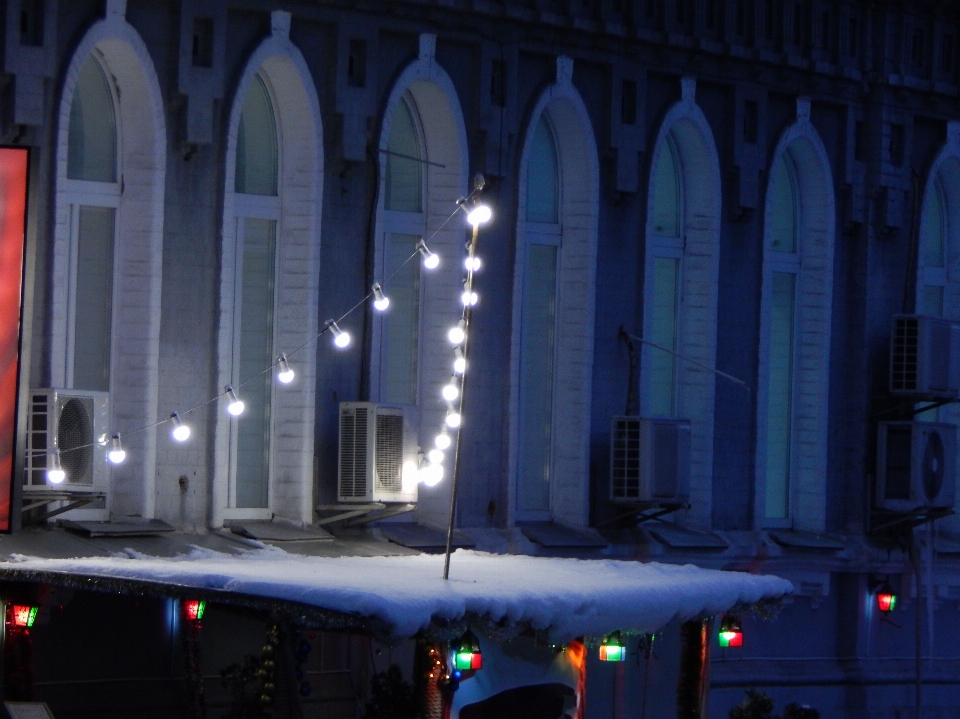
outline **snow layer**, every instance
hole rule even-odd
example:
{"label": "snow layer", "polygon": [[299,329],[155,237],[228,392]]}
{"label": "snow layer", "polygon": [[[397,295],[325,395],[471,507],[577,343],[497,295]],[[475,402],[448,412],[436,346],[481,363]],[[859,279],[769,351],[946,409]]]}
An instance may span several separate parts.
{"label": "snow layer", "polygon": [[218,590],[299,602],[330,610],[355,613],[385,621],[397,638],[411,637],[437,619],[457,621],[467,613],[528,624],[537,629],[547,629],[554,641],[605,634],[616,629],[649,632],[657,631],[675,617],[682,619],[724,612],[739,604],[750,604],[792,593],[791,583],[779,577],[674,565],[607,560],[585,560],[490,554],[460,549],[452,555],[449,582],[442,579],[443,556],[435,555],[365,557],[308,557],[265,546],[231,555],[194,547],[189,554],[171,558],[151,557],[128,550],[121,556],[50,559],[15,556],[0,565],[0,570],[61,573],[79,576],[157,582],[186,588]]}

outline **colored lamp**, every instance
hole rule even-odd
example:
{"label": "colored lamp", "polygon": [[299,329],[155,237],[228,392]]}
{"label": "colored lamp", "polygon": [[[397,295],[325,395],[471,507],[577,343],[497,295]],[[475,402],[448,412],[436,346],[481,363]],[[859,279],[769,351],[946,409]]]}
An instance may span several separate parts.
{"label": "colored lamp", "polygon": [[27,628],[32,627],[37,615],[39,607],[26,605],[13,605],[11,611],[13,626]]}
{"label": "colored lamp", "polygon": [[727,615],[722,619],[718,638],[720,647],[743,647],[743,634],[740,622],[738,618],[732,615]]}
{"label": "colored lamp", "polygon": [[463,671],[469,670],[473,671],[482,669],[482,655],[477,637],[468,629],[459,640],[455,655],[454,663],[455,669]]}
{"label": "colored lamp", "polygon": [[203,600],[194,600],[186,600],[184,603],[186,618],[191,621],[197,621],[201,620],[205,611],[206,602]]}
{"label": "colored lamp", "polygon": [[878,610],[885,614],[890,612],[896,608],[897,596],[893,591],[889,584],[885,583],[876,590],[876,598]]}
{"label": "colored lamp", "polygon": [[600,647],[600,661],[621,662],[626,660],[626,648],[620,631],[616,631],[611,634],[603,638]]}

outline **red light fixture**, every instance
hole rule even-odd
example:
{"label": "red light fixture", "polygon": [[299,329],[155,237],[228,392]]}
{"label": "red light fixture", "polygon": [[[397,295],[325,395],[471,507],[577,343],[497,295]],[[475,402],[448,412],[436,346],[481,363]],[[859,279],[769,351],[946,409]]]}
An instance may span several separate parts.
{"label": "red light fixture", "polygon": [[719,645],[724,648],[731,647],[737,648],[743,646],[743,633],[739,619],[733,615],[727,615],[722,619],[718,636]]}
{"label": "red light fixture", "polygon": [[197,621],[201,620],[205,611],[205,600],[200,600],[192,599],[184,601],[184,607],[187,620],[192,621]]}
{"label": "red light fixture", "polygon": [[33,626],[35,620],[38,612],[39,607],[27,605],[12,605],[10,611],[10,618],[7,622],[13,626],[28,628]]}
{"label": "red light fixture", "polygon": [[876,589],[876,595],[877,607],[880,612],[886,614],[894,610],[897,602],[897,596],[887,582]]}

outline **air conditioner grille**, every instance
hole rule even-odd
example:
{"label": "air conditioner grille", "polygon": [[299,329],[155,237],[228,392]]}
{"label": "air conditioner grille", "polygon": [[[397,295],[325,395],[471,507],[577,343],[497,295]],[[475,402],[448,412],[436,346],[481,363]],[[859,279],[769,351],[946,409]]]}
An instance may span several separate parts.
{"label": "air conditioner grille", "polygon": [[919,324],[917,317],[896,317],[894,325],[894,338],[891,362],[891,387],[893,391],[912,391],[917,389],[918,379]]}
{"label": "air conditioner grille", "polygon": [[912,427],[907,426],[898,426],[892,425],[887,429],[886,438],[886,468],[885,499],[892,500],[910,500],[911,490]]}
{"label": "air conditioner grille", "polygon": [[679,436],[677,429],[674,425],[657,423],[653,427],[654,459],[653,486],[653,496],[661,498],[668,498],[674,496],[677,491]]}
{"label": "air conditioner grille", "polygon": [[613,499],[634,499],[640,496],[640,442],[641,434],[639,418],[622,417],[614,420],[612,441],[611,466],[611,491]]}
{"label": "air conditioner grille", "polygon": [[340,419],[340,481],[339,494],[343,497],[366,497],[367,453],[369,410],[364,407],[356,407],[353,412],[342,412]]}
{"label": "air conditioner grille", "polygon": [[59,415],[57,423],[57,443],[60,455],[61,464],[70,482],[81,484],[93,484],[93,456],[94,448],[91,443],[94,438],[93,415],[93,399],[89,397],[71,397],[62,402],[59,408]]}
{"label": "air conditioner grille", "polygon": [[376,418],[376,455],[377,489],[383,491],[402,492],[403,429],[403,415],[378,414]]}

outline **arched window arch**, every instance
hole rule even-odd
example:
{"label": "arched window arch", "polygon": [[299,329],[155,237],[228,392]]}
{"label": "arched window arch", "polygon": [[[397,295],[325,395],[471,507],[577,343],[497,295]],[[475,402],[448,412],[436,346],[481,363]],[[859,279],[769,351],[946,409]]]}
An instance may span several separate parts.
{"label": "arched window arch", "polygon": [[[55,180],[55,211],[50,273],[50,356],[44,384],[92,397],[109,426],[102,431],[122,433],[132,428],[151,426],[157,420],[160,352],[160,312],[166,149],[165,109],[152,59],[139,35],[120,13],[110,13],[87,29],[66,68],[57,116]],[[122,465],[110,467],[96,458],[92,488],[106,493],[106,502],[71,511],[69,519],[107,519],[109,514],[155,516],[157,461],[155,432],[141,432],[122,438],[129,456]]]}
{"label": "arched window arch", "polygon": [[800,100],[798,121],[783,135],[772,158],[766,195],[758,391],[757,495],[756,513],[758,526],[788,526],[813,531],[823,531],[825,521],[828,379],[831,320],[833,248],[835,223],[832,179],[826,152],[808,117],[808,106]]}
{"label": "arched window arch", "polygon": [[666,417],[690,421],[690,508],[683,521],[709,528],[712,510],[713,447],[715,376],[702,368],[715,366],[719,260],[720,196],[719,162],[710,126],[695,101],[693,78],[683,78],[683,98],[668,111],[661,126],[651,159],[644,261],[644,286],[643,337],[649,341],[642,349],[641,376],[641,415],[648,417]]}
{"label": "arched window arch", "polygon": [[[288,15],[275,11],[272,34],[253,52],[242,74],[231,106],[227,144],[221,256],[218,377],[220,387],[233,386],[246,408],[236,419],[221,411],[216,413],[214,482],[212,496],[214,527],[226,520],[268,518],[275,515],[302,522],[312,519],[316,349],[319,261],[319,200],[322,196],[322,130],[318,99],[305,61],[286,33]],[[272,366],[283,351],[296,373],[291,384],[277,384]]]}
{"label": "arched window arch", "polygon": [[510,471],[509,521],[552,520],[580,526],[588,523],[589,409],[591,401],[598,191],[598,165],[594,133],[581,97],[570,82],[571,60],[558,57],[557,83],[549,87],[533,106],[520,160],[519,207],[516,236],[511,364]]}

